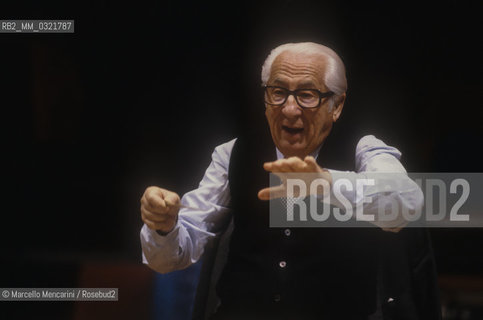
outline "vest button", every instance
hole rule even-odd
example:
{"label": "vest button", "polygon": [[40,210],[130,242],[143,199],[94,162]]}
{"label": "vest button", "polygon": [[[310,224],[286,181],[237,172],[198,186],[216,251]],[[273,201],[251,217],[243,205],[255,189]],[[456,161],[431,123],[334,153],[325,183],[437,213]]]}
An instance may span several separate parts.
{"label": "vest button", "polygon": [[279,302],[281,299],[281,295],[279,294],[275,294],[273,298],[273,299],[275,302]]}
{"label": "vest button", "polygon": [[283,268],[281,269],[285,268],[287,263],[285,262],[287,261],[280,261],[279,264],[280,268]]}
{"label": "vest button", "polygon": [[287,228],[287,229],[284,230],[284,233],[288,238],[291,234],[291,230]]}

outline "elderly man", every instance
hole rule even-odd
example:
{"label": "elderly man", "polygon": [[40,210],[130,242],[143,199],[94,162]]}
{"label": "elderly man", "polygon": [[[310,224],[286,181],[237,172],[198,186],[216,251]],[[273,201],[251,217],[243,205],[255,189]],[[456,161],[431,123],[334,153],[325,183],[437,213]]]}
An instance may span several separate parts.
{"label": "elderly man", "polygon": [[[222,232],[233,218],[234,228],[231,237],[227,261],[217,285],[217,293],[222,303],[213,319],[439,319],[439,313],[430,245],[422,230],[401,229],[401,225],[391,225],[385,232],[377,228],[269,228],[269,201],[274,190],[268,187],[269,172],[315,172],[332,187],[335,177],[345,174],[353,178],[364,172],[397,172],[405,175],[406,171],[398,160],[402,153],[372,136],[362,137],[356,147],[355,172],[342,172],[326,168],[347,162],[331,150],[326,140],[334,124],[340,117],[346,97],[347,84],[343,62],[334,51],[323,45],[312,43],[288,43],[275,48],[266,59],[262,69],[266,115],[270,130],[256,130],[217,147],[212,156],[212,160],[198,188],[184,195],[181,201],[177,193],[156,187],[147,188],[141,200],[141,217],[145,224],[141,231],[143,261],[156,271],[163,273],[184,268],[199,260],[207,242]],[[422,204],[421,190],[406,176],[395,193],[404,198],[399,203],[410,211]],[[386,191],[376,185],[371,190],[373,197]],[[357,199],[348,197],[348,201],[355,203]]]}

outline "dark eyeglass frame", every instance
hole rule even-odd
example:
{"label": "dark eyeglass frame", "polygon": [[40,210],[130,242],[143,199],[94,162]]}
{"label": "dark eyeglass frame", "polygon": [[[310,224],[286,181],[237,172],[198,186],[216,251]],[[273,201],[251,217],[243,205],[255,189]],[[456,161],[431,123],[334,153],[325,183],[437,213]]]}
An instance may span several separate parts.
{"label": "dark eyeglass frame", "polygon": [[[286,88],[278,86],[271,86],[265,85],[264,88],[264,99],[265,103],[266,103],[273,106],[281,106],[286,103],[287,100],[290,95],[293,95],[298,105],[299,106],[304,109],[314,109],[320,107],[322,99],[329,97],[335,94],[331,91],[326,92],[322,92],[317,89],[303,89],[289,90]],[[298,97],[297,93],[302,91],[313,91],[318,93],[319,99],[317,106],[311,107],[302,106],[298,99]],[[284,90],[287,94],[283,102],[281,103],[274,104],[274,103],[267,102],[265,98],[267,94],[267,89],[269,89],[270,88],[274,88]]]}

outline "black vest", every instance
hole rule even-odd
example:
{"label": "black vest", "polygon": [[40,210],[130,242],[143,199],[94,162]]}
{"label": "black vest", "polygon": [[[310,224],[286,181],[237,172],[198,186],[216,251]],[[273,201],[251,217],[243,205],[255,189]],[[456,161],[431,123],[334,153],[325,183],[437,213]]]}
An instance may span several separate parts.
{"label": "black vest", "polygon": [[[269,228],[269,202],[258,200],[257,192],[269,185],[269,175],[263,168],[263,162],[276,160],[275,148],[268,131],[255,133],[238,138],[232,151],[229,170],[229,183],[231,194],[234,223],[234,228],[230,243],[228,260],[217,287],[223,310],[231,310],[232,316],[242,314],[248,316],[258,315],[262,318],[277,318],[318,319],[325,314],[328,318],[341,319],[364,319],[376,310],[376,284],[378,239],[382,232],[374,228]],[[317,159],[322,167],[350,169],[354,167],[353,160],[356,140],[352,145],[343,144],[339,150],[351,149],[349,161],[341,162],[346,158],[337,151],[339,144],[330,144],[333,140],[329,138],[321,149]],[[332,166],[331,159],[336,159],[338,165]]]}

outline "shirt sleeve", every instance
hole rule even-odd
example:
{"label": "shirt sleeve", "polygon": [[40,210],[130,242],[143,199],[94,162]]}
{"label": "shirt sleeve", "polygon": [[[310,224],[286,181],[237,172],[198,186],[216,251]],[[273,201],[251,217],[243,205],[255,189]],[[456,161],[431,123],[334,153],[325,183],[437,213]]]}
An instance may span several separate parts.
{"label": "shirt sleeve", "polygon": [[185,194],[181,200],[181,204],[194,209],[181,208],[175,228],[168,234],[163,236],[143,225],[140,234],[142,250],[142,258],[144,263],[157,272],[164,273],[182,269],[198,261],[202,254],[206,243],[227,226],[231,217],[230,202],[230,194],[228,180],[228,170],[230,157],[236,138],[226,143],[216,147],[212,155],[212,160],[201,181],[198,188]]}
{"label": "shirt sleeve", "polygon": [[[403,209],[410,215],[421,209],[424,199],[423,193],[418,185],[408,177],[406,170],[400,162],[401,152],[397,149],[386,144],[372,135],[362,137],[357,145],[355,154],[356,172],[329,170],[332,176],[333,186],[342,179],[349,181],[353,188],[340,188],[340,193],[350,204],[352,208],[361,207],[365,217],[375,217],[373,221],[369,218],[368,221],[382,228],[394,228],[403,226],[407,224],[401,213]],[[357,189],[357,180],[370,180],[374,183]],[[331,203],[339,207],[343,207],[342,203],[331,192]],[[387,221],[380,218],[383,214],[388,216],[395,211],[397,216]],[[365,201],[370,198],[370,202]]]}

